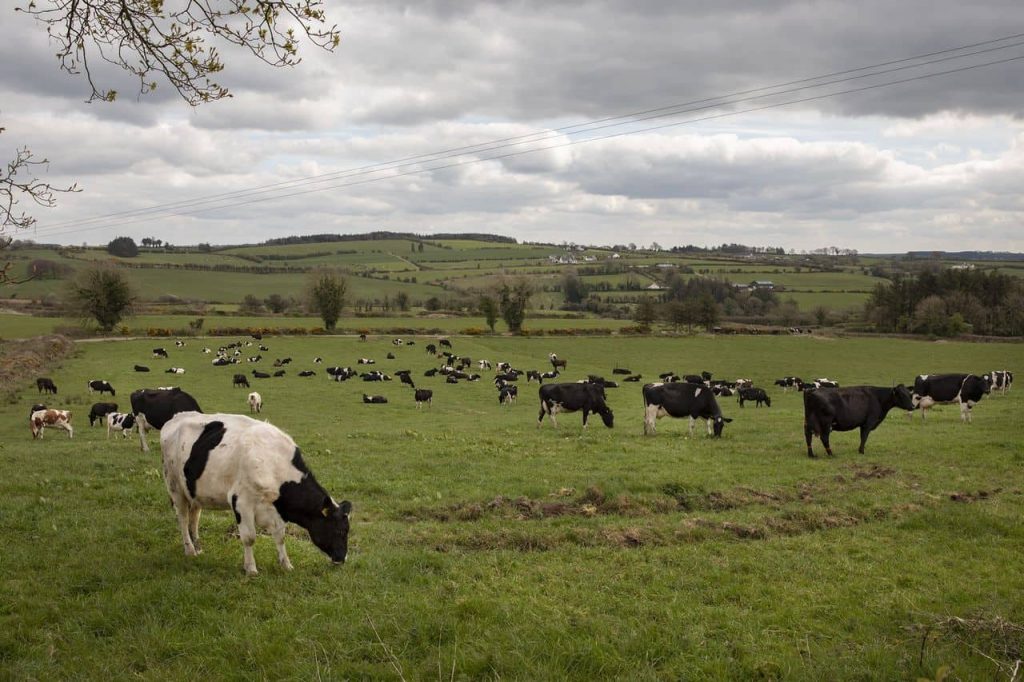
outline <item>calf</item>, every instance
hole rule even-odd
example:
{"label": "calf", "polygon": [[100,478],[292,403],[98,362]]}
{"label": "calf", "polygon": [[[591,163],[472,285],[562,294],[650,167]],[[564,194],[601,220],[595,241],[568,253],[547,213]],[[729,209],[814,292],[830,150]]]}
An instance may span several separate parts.
{"label": "calf", "polygon": [[600,415],[605,426],[609,428],[613,427],[613,411],[606,405],[603,387],[597,384],[583,383],[560,383],[542,385],[539,390],[539,395],[541,404],[537,424],[539,429],[546,414],[550,418],[552,425],[557,428],[556,414],[560,412],[572,412],[583,410],[583,427],[587,428],[588,416],[592,412]]}
{"label": "calf", "polygon": [[679,418],[689,417],[689,436],[693,436],[696,418],[702,418],[706,420],[708,436],[721,437],[725,423],[730,423],[733,419],[724,417],[712,391],[706,387],[686,382],[648,383],[642,389],[645,409],[644,416],[644,435],[654,434],[656,430],[656,420],[664,416]]}
{"label": "calf", "polygon": [[134,365],[134,371],[137,372],[149,372],[150,368],[146,366],[138,365]]}
{"label": "calf", "polygon": [[890,409],[897,408],[908,410],[913,409],[913,399],[906,387],[901,384],[893,388],[866,386],[857,386],[842,388],[823,388],[804,391],[804,429],[808,457],[815,457],[812,447],[812,436],[818,435],[829,456],[833,456],[829,441],[830,431],[848,431],[860,428],[860,444],[858,452],[864,454],[866,442],[869,434],[883,422]]}
{"label": "calf", "polygon": [[337,504],[317,481],[304,462],[299,448],[288,435],[270,424],[239,415],[186,412],[171,419],[161,435],[164,480],[175,510],[186,556],[198,556],[198,526],[202,508],[231,509],[235,516],[243,548],[245,573],[255,575],[257,571],[252,549],[257,537],[257,525],[266,527],[275,541],[279,564],[285,571],[293,568],[285,549],[286,522],[292,522],[306,529],[312,542],[335,563],[343,563],[347,556],[351,503],[347,501]]}
{"label": "calf", "polygon": [[95,392],[103,393],[108,391],[112,396],[116,396],[116,392],[109,382],[102,380],[92,380],[88,382],[88,389],[90,393]]}
{"label": "calf", "polygon": [[117,404],[110,402],[93,403],[88,416],[91,427],[97,422],[102,422],[108,414],[112,413],[117,411]]}
{"label": "calf", "polygon": [[187,411],[202,412],[196,400],[189,394],[176,387],[164,389],[141,389],[132,393],[130,399],[133,414],[138,424],[138,428],[142,450],[148,453],[149,449],[145,433],[147,427],[159,430],[176,414]]}
{"label": "calf", "polygon": [[756,407],[760,407],[763,402],[768,407],[772,406],[770,398],[763,389],[752,387],[738,389],[738,401],[742,409],[745,401],[754,401]]}
{"label": "calf", "polygon": [[421,408],[422,404],[427,403],[428,407],[432,405],[432,390],[428,389],[415,389],[414,394],[415,403],[417,408]]}
{"label": "calf", "polygon": [[245,387],[249,387],[249,383],[246,376],[243,374],[235,374],[233,378],[233,387],[240,386]]}
{"label": "calf", "polygon": [[107,439],[109,440],[112,431],[121,431],[123,437],[128,438],[136,422],[134,415],[112,412],[106,415],[107,431]]}
{"label": "calf", "polygon": [[249,393],[247,397],[247,403],[251,413],[260,413],[262,410],[262,398],[260,394],[254,391]]}
{"label": "calf", "polygon": [[372,395],[363,394],[362,399],[363,403],[370,404],[385,404],[389,402],[385,396],[377,395]]}
{"label": "calf", "polygon": [[46,426],[52,426],[62,428],[68,432],[69,439],[73,437],[73,429],[70,423],[72,415],[70,411],[64,410],[48,409],[44,409],[33,412],[30,417],[30,428],[32,433],[33,439],[37,438],[42,439],[44,430]]}
{"label": "calf", "polygon": [[45,392],[48,394],[57,394],[57,388],[52,379],[44,377],[40,378],[37,378],[36,382],[37,388],[39,393]]}
{"label": "calf", "polygon": [[972,422],[971,409],[985,396],[991,392],[990,380],[971,374],[938,374],[936,375],[919,375],[915,380],[912,398],[913,402],[912,409],[921,409],[922,420],[925,418],[926,411],[936,404],[959,404],[961,412],[961,420],[968,423]]}
{"label": "calf", "polygon": [[166,349],[162,348],[154,348],[152,351],[153,357],[168,358],[168,354]]}

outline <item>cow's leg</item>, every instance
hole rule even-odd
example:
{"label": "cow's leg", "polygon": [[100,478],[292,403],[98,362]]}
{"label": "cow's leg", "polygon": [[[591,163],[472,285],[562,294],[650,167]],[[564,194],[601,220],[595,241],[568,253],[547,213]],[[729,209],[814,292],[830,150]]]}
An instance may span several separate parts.
{"label": "cow's leg", "polygon": [[695,418],[691,416],[690,418],[689,416],[689,437],[693,438],[694,434],[695,422]]}
{"label": "cow's leg", "polygon": [[706,428],[708,437],[713,435],[713,418],[706,418]]}
{"label": "cow's leg", "polygon": [[811,419],[805,418],[804,427],[804,432],[808,457],[815,458],[816,456],[813,451],[812,445],[812,441],[814,430]]}
{"label": "cow's leg", "polygon": [[583,410],[583,429],[586,429],[588,424],[588,420],[589,412],[585,407]]}
{"label": "cow's leg", "polygon": [[62,426],[67,431],[69,435],[69,439],[73,437],[73,428],[70,424],[69,422],[64,422]]}
{"label": "cow's leg", "polygon": [[253,548],[257,535],[255,520],[255,511],[250,503],[239,500],[236,506],[240,539],[243,545],[243,566],[247,575],[253,576],[258,574],[253,552]]}
{"label": "cow's leg", "polygon": [[865,446],[869,435],[872,429],[868,424],[865,424],[860,427],[860,445],[858,451],[861,454],[865,454]]}
{"label": "cow's leg", "polygon": [[830,457],[834,456],[830,446],[829,437],[831,430],[831,423],[823,423],[819,434],[823,445],[824,445],[827,455]]}
{"label": "cow's leg", "polygon": [[283,570],[289,571],[294,568],[287,554],[285,546],[286,528],[285,522],[275,513],[268,521],[269,530],[276,546],[279,564]]}
{"label": "cow's leg", "polygon": [[192,507],[193,503],[180,493],[172,493],[171,500],[175,510],[182,539],[184,550],[186,556],[196,556],[200,553],[192,541],[189,525],[192,512]]}
{"label": "cow's leg", "polygon": [[543,419],[546,413],[545,407],[545,403],[542,401],[540,410],[537,423],[538,430],[542,426]]}
{"label": "cow's leg", "polygon": [[654,434],[656,430],[656,423],[658,408],[656,405],[646,405],[644,415],[644,434],[649,435]]}
{"label": "cow's leg", "polygon": [[969,402],[960,402],[961,420],[965,423],[971,423],[972,420],[971,415],[971,406]]}
{"label": "cow's leg", "polygon": [[149,449],[146,437],[146,427],[147,423],[144,415],[140,413],[137,417],[137,421],[141,447],[144,452],[149,452]]}
{"label": "cow's leg", "polygon": [[197,554],[202,552],[199,541],[199,535],[198,531],[200,518],[202,509],[198,504],[192,504],[189,509],[188,518],[188,531],[194,548]]}

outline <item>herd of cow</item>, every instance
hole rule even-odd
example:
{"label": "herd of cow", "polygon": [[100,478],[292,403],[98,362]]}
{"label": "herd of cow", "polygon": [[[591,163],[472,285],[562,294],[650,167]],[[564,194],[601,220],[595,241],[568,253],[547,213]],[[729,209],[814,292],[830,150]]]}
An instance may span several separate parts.
{"label": "herd of cow", "polygon": [[[175,510],[186,556],[199,554],[198,523],[202,508],[229,509],[234,513],[244,550],[244,571],[257,573],[252,551],[258,525],[268,529],[275,542],[281,567],[292,568],[284,546],[286,521],[305,527],[313,543],[338,564],[346,560],[351,502],[336,503],[310,473],[295,442],[279,428],[246,416],[231,414],[204,414],[195,398],[178,387],[137,390],[130,395],[131,412],[119,413],[115,402],[96,402],[89,412],[89,423],[106,422],[107,436],[118,431],[125,437],[137,427],[142,449],[148,452],[146,428],[160,430],[164,480]],[[935,404],[959,404],[963,421],[970,422],[973,407],[994,389],[1006,392],[1012,387],[1013,373],[1001,370],[982,375],[966,374],[919,375],[912,387],[841,386],[826,377],[806,382],[795,376],[774,381],[784,391],[793,388],[803,393],[804,429],[808,456],[815,457],[811,443],[816,434],[831,457],[830,432],[860,429],[860,451],[863,455],[868,436],[893,409],[925,412]],[[769,394],[745,378],[734,381],[713,380],[710,372],[682,376],[666,371],[657,382],[642,385],[644,434],[654,434],[659,417],[688,418],[691,437],[697,419],[705,419],[708,436],[719,437],[732,419],[724,416],[716,398],[736,395],[741,408],[746,401],[771,407]],[[518,378],[540,383],[538,429],[546,416],[557,427],[556,414],[581,412],[585,429],[590,414],[597,414],[609,429],[615,424],[606,391],[619,385],[594,374],[575,382],[546,383],[567,369],[568,361],[550,353],[551,372],[521,371],[502,361],[493,380],[502,406],[516,402]],[[466,372],[472,361],[452,354],[450,341],[441,340],[442,352],[430,343],[425,349],[445,361],[442,367],[425,371],[425,376],[444,375],[446,383],[480,380],[480,375]],[[42,438],[45,426],[64,428],[72,438],[71,413],[36,403],[29,412],[32,438]],[[359,373],[349,367],[329,367],[324,371],[332,381],[345,381],[358,376],[365,381],[390,381],[392,377],[377,370]],[[432,404],[433,390],[417,388],[408,369],[392,372],[412,389],[417,407]],[[219,349],[212,365],[224,366],[238,363],[242,341]],[[88,381],[89,392],[117,394],[108,380]],[[57,395],[57,387],[49,377],[37,379],[38,392]],[[262,396],[253,390],[246,398],[252,414],[262,411]],[[640,382],[641,375],[616,367],[612,373],[628,375],[623,382]],[[387,404],[385,396],[362,394],[364,404]],[[245,374],[234,374],[233,386],[250,387]],[[154,349],[154,356],[167,358],[167,349]],[[479,369],[491,369],[490,361],[478,360]],[[287,358],[274,362],[279,367],[292,362]],[[185,369],[170,368],[168,373],[183,374]],[[253,372],[254,377],[271,378],[270,374]],[[365,357],[357,364],[375,364]],[[309,369],[298,376],[316,376]],[[135,371],[149,371],[136,364]]]}

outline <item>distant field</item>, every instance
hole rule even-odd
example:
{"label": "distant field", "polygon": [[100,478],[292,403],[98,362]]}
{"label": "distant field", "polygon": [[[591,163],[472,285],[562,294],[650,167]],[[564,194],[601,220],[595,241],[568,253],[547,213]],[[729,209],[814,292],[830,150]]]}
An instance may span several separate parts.
{"label": "distant field", "polygon": [[[1024,451],[1019,434],[1022,393],[986,397],[975,407],[973,425],[960,424],[956,408],[938,407],[925,423],[894,412],[870,437],[865,455],[856,454],[857,433],[834,434],[835,458],[807,459],[803,442],[801,396],[773,389],[771,379],[791,373],[887,386],[921,372],[1024,366],[1024,345],[944,343],[882,339],[756,338],[454,338],[455,353],[544,369],[550,351],[568,360],[567,381],[625,366],[649,378],[668,370],[752,378],[770,391],[771,408],[739,407],[733,398],[720,401],[729,423],[722,439],[688,438],[686,420],[661,419],[656,436],[642,436],[640,386],[607,390],[614,428],[567,413],[538,430],[536,385],[521,382],[519,404],[500,408],[491,379],[455,385],[422,374],[438,362],[419,347],[395,347],[387,337],[362,343],[353,338],[271,338],[267,357],[294,357],[283,379],[250,380],[264,398],[263,418],[293,435],[311,469],[332,495],[354,503],[349,563],[333,568],[297,526],[286,539],[295,571],[278,569],[271,540],[262,535],[254,546],[260,576],[246,579],[232,513],[208,510],[201,520],[202,555],[186,559],[161,476],[160,455],[88,426],[88,379],[110,379],[123,407],[134,387],[175,383],[194,394],[206,411],[245,412],[245,390],[231,388],[231,375],[250,366],[213,368],[196,343],[171,351],[170,363],[187,369],[185,375],[136,374],[132,364],[151,364],[152,341],[81,343],[77,355],[46,371],[61,389],[48,403],[74,410],[75,438],[48,429],[44,440],[31,440],[25,418],[38,393],[30,379],[0,408],[0,455],[11,475],[0,477],[0,510],[5,536],[0,583],[0,658],[4,679],[138,679],[685,679],[887,680],[931,678],[947,665],[952,679],[1007,679],[1019,654],[1024,575],[1016,569],[1024,537]],[[416,410],[409,389],[396,382],[328,382],[314,356],[340,365],[371,356],[384,371],[409,368],[418,386],[435,390],[432,407]],[[388,405],[362,405],[364,391],[388,396]]]}
{"label": "distant field", "polygon": [[867,301],[870,295],[861,293],[848,293],[824,291],[804,293],[803,292],[780,292],[779,297],[782,301],[795,300],[801,311],[814,311],[819,305],[831,310],[842,311],[860,309]]}

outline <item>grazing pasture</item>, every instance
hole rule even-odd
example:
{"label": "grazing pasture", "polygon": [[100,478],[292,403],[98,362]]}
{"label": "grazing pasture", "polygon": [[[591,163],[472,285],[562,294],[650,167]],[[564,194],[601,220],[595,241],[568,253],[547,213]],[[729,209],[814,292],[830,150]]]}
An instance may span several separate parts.
{"label": "grazing pasture", "polygon": [[[203,514],[201,556],[185,557],[162,479],[159,452],[141,453],[137,439],[106,441],[99,428],[33,442],[26,419],[37,392],[32,380],[0,412],[0,513],[6,537],[0,560],[0,667],[10,679],[55,679],[135,676],[148,679],[475,678],[556,679],[902,679],[936,675],[943,665],[958,679],[1008,679],[1024,645],[1024,578],[1017,568],[1024,536],[1024,449],[1021,392],[987,396],[974,409],[974,424],[961,424],[956,406],[936,406],[925,423],[895,411],[872,433],[868,455],[857,455],[857,432],[833,434],[834,459],[805,457],[802,395],[772,386],[775,378],[829,376],[844,385],[910,383],[921,372],[973,372],[1024,366],[1024,346],[869,339],[833,340],[805,337],[681,338],[453,338],[454,353],[528,369],[549,369],[548,352],[568,360],[567,382],[626,366],[649,381],[666,371],[750,378],[772,396],[772,408],[740,408],[734,397],[717,399],[729,423],[720,439],[686,438],[686,420],[661,419],[655,436],[644,437],[641,383],[606,389],[616,426],[608,430],[596,419],[585,432],[573,415],[537,429],[537,384],[520,377],[517,403],[500,407],[490,371],[478,383],[422,375],[442,362],[424,352],[427,336],[397,348],[389,338],[264,338],[266,359],[293,357],[284,377],[249,380],[265,399],[261,417],[292,436],[323,487],[353,504],[348,564],[332,567],[299,527],[289,527],[290,574],[277,568],[273,542],[264,535],[254,545],[261,576],[247,579],[240,570],[237,531],[230,511]],[[211,412],[247,413],[246,392],[231,388],[233,374],[249,366],[213,367],[199,348],[229,339],[197,340],[154,363],[151,340],[82,343],[76,356],[45,372],[63,389],[47,406],[71,411],[81,427],[92,401],[85,382],[102,375],[122,392],[173,381]],[[355,366],[357,357],[374,357],[381,372],[409,369],[417,387],[434,391],[431,409],[416,409],[412,388],[399,384],[297,377],[318,355],[326,365]],[[387,396],[388,405],[362,405],[363,392]],[[134,374],[135,363],[152,364],[155,375]],[[181,377],[161,374],[170,365],[187,369]]]}

